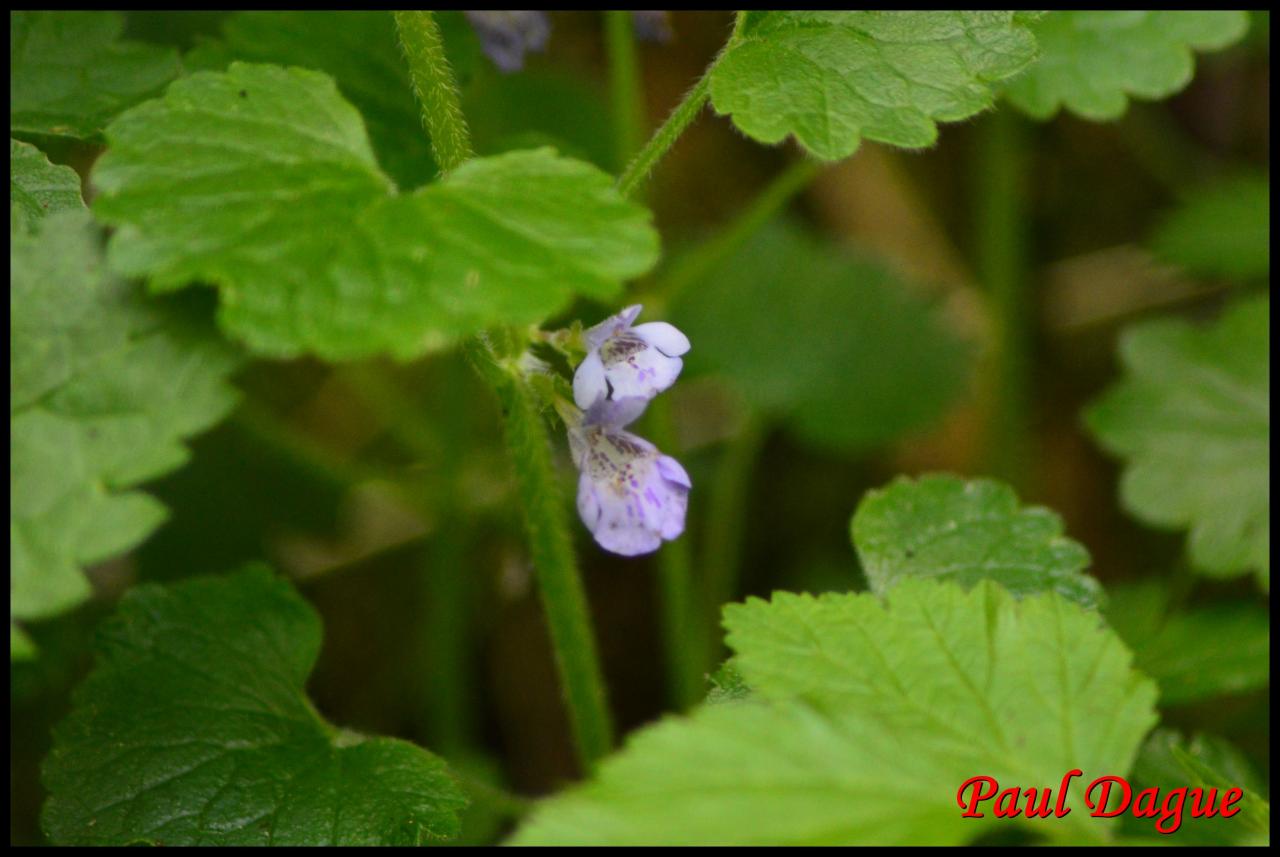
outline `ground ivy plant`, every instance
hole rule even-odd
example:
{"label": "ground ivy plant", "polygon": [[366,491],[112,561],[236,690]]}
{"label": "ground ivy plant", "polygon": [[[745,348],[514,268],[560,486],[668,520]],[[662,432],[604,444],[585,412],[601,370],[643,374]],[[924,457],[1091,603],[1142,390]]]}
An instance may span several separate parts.
{"label": "ground ivy plant", "polygon": [[[988,835],[1090,845],[1168,841],[1147,823],[1091,818],[1079,792],[1063,799],[1075,813],[1047,819],[962,818],[955,789],[975,773],[1040,788],[1074,769],[1151,785],[1244,789],[1240,823],[1194,819],[1179,836],[1205,845],[1264,841],[1270,832],[1266,785],[1226,739],[1157,728],[1164,710],[1269,686],[1269,621],[1255,600],[1187,610],[1159,580],[1105,586],[1089,571],[1091,553],[1052,510],[1024,503],[1006,481],[936,473],[895,478],[853,502],[844,591],[745,598],[732,577],[737,499],[768,425],[815,449],[855,456],[936,424],[965,392],[991,344],[904,272],[814,235],[780,209],[828,163],[856,156],[864,142],[915,151],[985,111],[1114,121],[1136,100],[1166,98],[1188,85],[1199,53],[1242,39],[1249,19],[1241,12],[737,12],[715,57],[646,143],[636,116],[636,39],[671,39],[665,14],[606,12],[603,27],[613,86],[611,163],[512,136],[473,136],[469,119],[487,108],[458,81],[515,72],[556,45],[543,12],[234,13],[183,52],[125,36],[125,18],[110,12],[11,12],[11,659],[40,661],[31,628],[94,599],[95,567],[138,549],[169,514],[146,484],[184,467],[190,441],[237,409],[236,373],[256,361],[428,360],[458,350],[493,394],[517,506],[583,780],[535,802],[507,800],[505,841],[516,844],[966,844]],[[306,691],[324,637],[319,616],[285,575],[261,564],[128,589],[97,631],[91,671],[75,692],[43,766],[43,830],[53,844],[426,844],[466,838],[476,805],[494,798],[463,757],[328,722]],[[1187,531],[1187,567],[1213,578],[1247,575],[1269,588],[1269,298],[1255,288],[1269,276],[1267,178],[1250,173],[1193,193],[1151,228],[1154,255],[1195,275],[1224,279],[1227,296],[1211,319],[1142,319],[1119,336],[1120,375],[1082,414],[1089,435],[1121,464],[1118,503],[1143,526]],[[644,190],[666,154],[700,116],[767,146],[794,140],[799,157],[717,237],[666,264]],[[618,741],[577,556],[583,549],[621,559],[656,553],[673,712]],[[713,485],[685,461],[676,435],[685,369],[732,392],[743,427]],[[1011,301],[991,305],[997,373],[1019,355]],[[693,561],[685,525],[700,502],[713,506],[706,568]],[[625,290],[648,277],[664,283],[633,302]]]}

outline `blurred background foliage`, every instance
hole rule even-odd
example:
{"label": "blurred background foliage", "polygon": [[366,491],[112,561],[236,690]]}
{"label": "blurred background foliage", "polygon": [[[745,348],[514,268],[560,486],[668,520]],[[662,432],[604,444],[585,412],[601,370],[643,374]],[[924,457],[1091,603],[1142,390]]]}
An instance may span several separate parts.
{"label": "blurred background foliage", "polygon": [[[720,654],[714,604],[780,589],[816,592],[864,587],[847,529],[859,497],[898,474],[939,470],[1009,479],[1025,501],[1053,507],[1092,555],[1092,573],[1114,594],[1108,615],[1122,634],[1188,603],[1220,612],[1166,628],[1165,650],[1198,645],[1240,620],[1232,605],[1256,597],[1253,581],[1193,578],[1184,559],[1184,534],[1144,528],[1118,506],[1118,462],[1104,455],[1082,429],[1081,409],[1118,376],[1115,342],[1123,326],[1158,313],[1212,319],[1226,299],[1269,279],[1269,19],[1256,15],[1249,38],[1227,51],[1198,56],[1193,83],[1167,102],[1135,102],[1118,122],[1090,123],[1066,113],[1038,124],[1007,107],[943,129],[936,148],[908,153],[866,142],[853,158],[824,168],[803,161],[793,147],[761,148],[707,111],[661,164],[645,190],[667,249],[665,266],[631,290],[647,319],[670,318],[693,342],[683,382],[652,407],[645,433],[686,464],[694,483],[686,536],[650,557],[626,561],[598,550],[583,529],[577,539],[612,705],[623,731],[701,696]],[[30,628],[41,656],[11,670],[11,841],[40,842],[38,765],[87,661],[91,628],[128,584],[218,572],[261,558],[290,575],[324,616],[325,646],[309,692],[327,718],[355,729],[410,738],[442,754],[470,777],[524,795],[541,795],[578,776],[499,437],[496,404],[456,353],[407,364],[256,361],[238,376],[245,400],[232,419],[194,441],[190,464],[152,486],[173,516],[139,551],[91,570],[98,598],[75,612]],[[187,70],[222,67],[233,57],[310,66],[329,72],[365,116],[381,163],[406,188],[436,173],[386,13],[129,13],[126,38],[179,47]],[[459,12],[444,15],[447,43],[464,87],[464,108],[482,154],[544,143],[618,171],[605,42],[598,13],[555,13],[548,50],[529,56],[524,72],[504,76],[485,60]],[[645,132],[655,127],[725,40],[731,14],[673,12],[671,42],[640,44]],[[1221,699],[1164,699],[1164,726],[1228,736],[1269,780],[1268,694],[1258,689]],[[687,563],[706,600],[704,644],[664,654],[663,563]],[[503,823],[500,802],[476,802],[464,841],[490,841]],[[100,150],[68,142],[50,152],[85,175]],[[583,303],[558,321],[595,322],[613,308]],[[1161,669],[1157,650],[1143,668]]]}

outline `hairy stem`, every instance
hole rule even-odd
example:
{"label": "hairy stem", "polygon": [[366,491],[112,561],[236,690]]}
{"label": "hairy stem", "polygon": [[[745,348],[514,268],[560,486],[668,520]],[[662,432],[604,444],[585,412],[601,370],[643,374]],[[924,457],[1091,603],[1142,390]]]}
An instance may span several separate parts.
{"label": "hairy stem", "polygon": [[468,356],[496,391],[505,416],[505,437],[515,473],[517,491],[522,502],[525,527],[579,757],[588,770],[612,748],[612,729],[585,596],[572,548],[567,512],[552,458],[551,444],[533,392],[523,379],[497,362],[492,348],[481,339],[468,344]]}
{"label": "hairy stem", "polygon": [[625,195],[630,195],[647,176],[656,164],[674,144],[702,110],[709,99],[712,72],[720,57],[737,39],[746,20],[744,12],[737,12],[733,31],[721,52],[704,72],[697,82],[639,152],[632,160],[618,180],[618,188]]}
{"label": "hairy stem", "polygon": [[[573,553],[568,520],[552,458],[551,445],[533,393],[525,381],[513,368],[499,364],[489,340],[478,336],[467,343],[467,355],[476,369],[498,394],[504,416],[504,433],[513,466],[529,545],[578,754],[586,770],[612,748],[612,729],[585,596]],[[444,53],[439,29],[431,12],[397,12],[396,21],[441,170],[449,171],[471,156],[468,130],[458,102],[456,86]],[[511,356],[511,342],[520,338],[513,329],[497,331],[504,357]]]}
{"label": "hairy stem", "polygon": [[629,164],[618,180],[618,187],[622,194],[631,195],[656,164],[674,144],[697,116],[708,100],[710,91],[710,73],[705,73]]}
{"label": "hairy stem", "polygon": [[423,112],[423,120],[441,173],[448,173],[473,155],[468,127],[464,119],[453,74],[446,56],[441,32],[432,11],[396,11],[394,15],[401,45],[408,62],[412,83]]}
{"label": "hairy stem", "polygon": [[1027,238],[1025,196],[1028,173],[1024,123],[1013,111],[999,111],[987,117],[980,132],[976,174],[982,183],[977,193],[978,206],[975,213],[977,273],[988,290],[995,329],[994,398],[986,431],[985,456],[988,471],[1024,490],[1032,440],[1030,429],[1030,378],[1033,320],[1027,261]]}

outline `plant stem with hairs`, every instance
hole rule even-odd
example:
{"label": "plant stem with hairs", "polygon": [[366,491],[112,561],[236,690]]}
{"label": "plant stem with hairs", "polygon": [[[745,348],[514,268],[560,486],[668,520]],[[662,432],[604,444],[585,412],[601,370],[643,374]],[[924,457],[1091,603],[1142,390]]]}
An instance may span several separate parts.
{"label": "plant stem with hairs", "polygon": [[[504,417],[504,433],[513,468],[530,550],[579,758],[588,771],[612,748],[612,728],[584,591],[572,549],[569,522],[552,456],[550,440],[534,392],[513,358],[523,350],[523,337],[513,330],[506,329],[494,332],[500,348],[495,350],[489,338],[477,337],[467,343],[468,358],[499,397]],[[468,128],[459,105],[458,93],[433,12],[396,12],[396,22],[439,165],[447,173],[471,156]]]}

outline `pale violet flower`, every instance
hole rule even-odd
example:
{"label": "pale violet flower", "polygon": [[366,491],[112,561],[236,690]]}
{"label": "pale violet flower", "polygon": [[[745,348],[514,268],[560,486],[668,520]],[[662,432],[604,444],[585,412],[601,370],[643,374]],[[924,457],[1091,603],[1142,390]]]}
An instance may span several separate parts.
{"label": "pale violet flower", "polygon": [[643,306],[633,305],[584,332],[589,353],[576,370],[573,383],[574,401],[581,408],[587,409],[600,398],[616,400],[637,396],[646,401],[671,386],[680,374],[683,364],[681,356],[691,348],[688,338],[674,326],[665,322],[652,322],[631,326]]}
{"label": "pale violet flower", "polygon": [[668,11],[636,11],[632,11],[634,28],[638,38],[644,41],[667,43],[672,40],[672,30]]}
{"label": "pale violet flower", "polygon": [[550,22],[545,11],[466,11],[465,15],[479,38],[482,48],[501,72],[510,73],[523,69],[525,52],[544,50],[550,34]]}
{"label": "pale violet flower", "polygon": [[611,400],[600,397],[586,412],[580,424],[570,428],[569,437],[574,460],[580,472],[577,500],[577,511],[599,545],[610,552],[625,556],[635,556],[655,551],[663,541],[676,538],[683,532],[691,479],[677,460],[660,452],[652,443],[622,429],[642,413],[648,400],[640,396]]}

